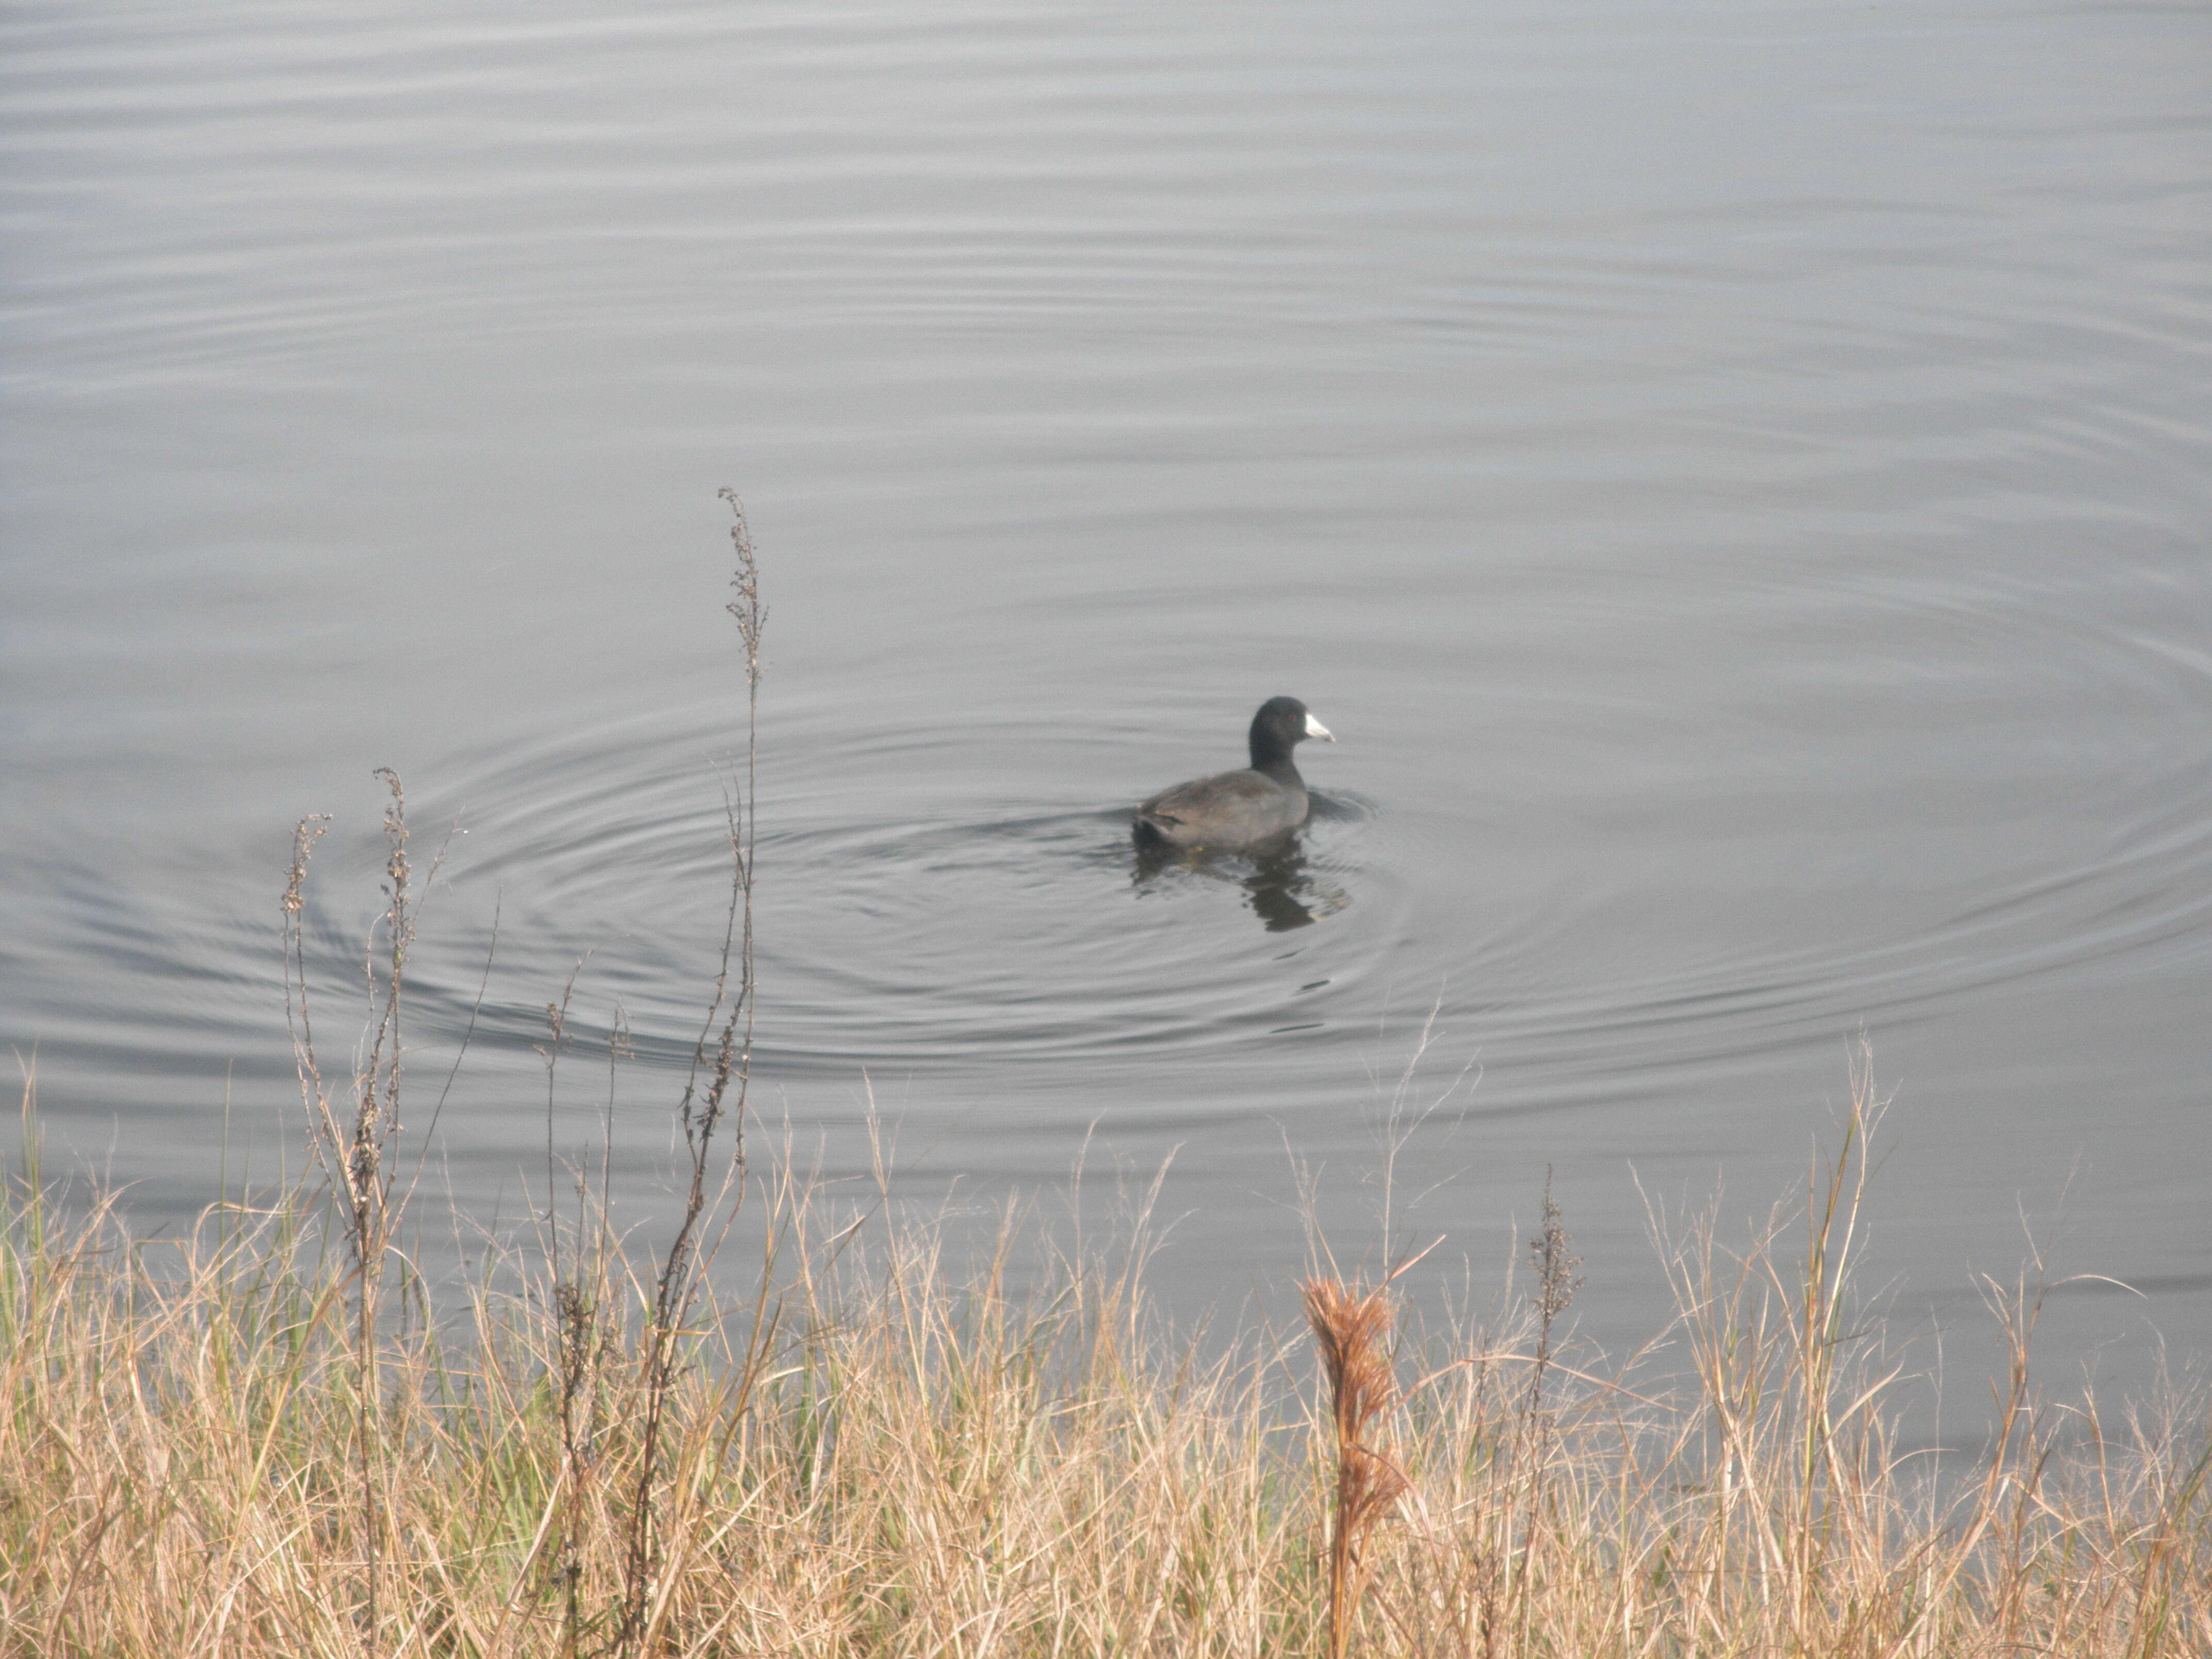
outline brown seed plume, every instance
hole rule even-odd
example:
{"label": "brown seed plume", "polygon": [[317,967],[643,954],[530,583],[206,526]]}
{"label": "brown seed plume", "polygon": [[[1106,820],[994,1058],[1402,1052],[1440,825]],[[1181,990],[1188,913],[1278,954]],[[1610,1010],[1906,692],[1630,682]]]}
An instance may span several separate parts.
{"label": "brown seed plume", "polygon": [[1328,1379],[1339,1456],[1330,1551],[1330,1655],[1340,1659],[1347,1653],[1352,1621],[1365,1583],[1359,1548],[1367,1535],[1408,1486],[1407,1480],[1378,1441],[1377,1421],[1396,1403],[1397,1393],[1388,1352],[1395,1311],[1386,1287],[1358,1291],[1334,1279],[1316,1279],[1304,1286],[1304,1304]]}

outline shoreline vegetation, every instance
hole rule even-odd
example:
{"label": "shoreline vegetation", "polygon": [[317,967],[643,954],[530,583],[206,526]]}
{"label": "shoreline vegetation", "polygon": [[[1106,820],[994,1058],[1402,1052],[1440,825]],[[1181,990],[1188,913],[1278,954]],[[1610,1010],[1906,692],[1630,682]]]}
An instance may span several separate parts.
{"label": "shoreline vegetation", "polygon": [[[433,1296],[415,1273],[400,1229],[442,1091],[405,1079],[404,988],[418,904],[399,781],[388,773],[386,908],[366,958],[371,1014],[343,1075],[320,1064],[300,924],[316,821],[301,824],[284,901],[286,994],[317,1178],[260,1200],[225,1195],[181,1241],[136,1240],[113,1197],[71,1209],[45,1183],[27,1079],[22,1157],[0,1190],[0,1654],[30,1656],[1405,1656],[1405,1659],[2058,1655],[2118,1659],[2212,1654],[2212,1425],[2202,1397],[2148,1404],[2110,1422],[2094,1399],[2054,1403],[2031,1382],[2038,1281],[1984,1285],[2006,1348],[1985,1441],[1940,1469],[1903,1434],[1920,1373],[1853,1286],[1878,1103],[1862,1050],[1849,1110],[1797,1201],[1732,1250],[1707,1215],[1656,1229],[1674,1304],[1645,1351],[1614,1364],[1564,1340],[1580,1262],[1547,1190],[1522,1304],[1492,1319],[1408,1322],[1395,1283],[1346,1278],[1321,1253],[1304,1282],[1303,1328],[1178,1334],[1147,1299],[1144,1213],[1113,1252],[1071,1250],[1010,1222],[969,1268],[943,1232],[836,1203],[745,1139],[752,1025],[752,762],[763,609],[741,507],[731,495],[749,714],[746,757],[731,784],[729,928],[681,1097],[678,1206],[653,1255],[612,1227],[601,1169],[548,1164],[537,1224]],[[569,1037],[567,993],[547,1008],[547,1094]]]}
{"label": "shoreline vegetation", "polygon": [[[2212,1443],[2201,1403],[2105,1422],[2091,1401],[2053,1406],[2029,1386],[2033,1284],[1989,1288],[2012,1347],[1987,1444],[1938,1479],[1898,1434],[1914,1377],[1849,1292],[1864,1144],[1857,1115],[1792,1226],[1731,1255],[1701,1223],[1665,1255],[1677,1297],[1665,1358],[1607,1374],[1547,1341],[1541,1310],[1571,1281],[1556,1218],[1536,1243],[1528,1306],[1504,1328],[1395,1332],[1392,1290],[1316,1273],[1305,1294],[1313,1331],[1244,1330],[1226,1344],[1178,1336],[1147,1308],[1141,1234],[1112,1258],[1060,1255],[1038,1273],[1035,1238],[1010,1227],[970,1273],[955,1277],[941,1233],[830,1212],[782,1164],[752,1178],[764,1245],[732,1302],[704,1291],[665,1357],[653,1343],[656,1267],[629,1261],[592,1212],[581,1235],[488,1259],[442,1318],[404,1278],[362,1364],[359,1272],[320,1211],[299,1200],[212,1207],[188,1238],[151,1247],[132,1239],[111,1201],[65,1219],[40,1185],[27,1091],[27,1151],[0,1212],[0,1651],[27,1656],[1131,1655],[1224,1656],[2061,1655],[2134,1659],[2212,1653]],[[1009,1289],[1015,1251],[1035,1289]]]}

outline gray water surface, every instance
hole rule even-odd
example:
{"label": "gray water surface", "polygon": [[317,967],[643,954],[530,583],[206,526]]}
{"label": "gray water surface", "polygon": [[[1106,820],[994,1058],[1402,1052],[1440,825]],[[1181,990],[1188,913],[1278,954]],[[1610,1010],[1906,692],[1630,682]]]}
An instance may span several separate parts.
{"label": "gray water surface", "polygon": [[[760,1106],[840,1173],[865,1169],[867,1101],[896,1133],[902,1193],[983,1207],[1090,1167],[1166,1178],[1164,1283],[1190,1305],[1275,1295],[1304,1261],[1297,1166],[1340,1246],[1375,1246],[1379,1116],[1429,1026],[1394,1183],[1393,1240],[1504,1274],[1551,1164],[1586,1267],[1585,1331],[1619,1346],[1657,1323],[1646,1197],[1753,1217],[1798,1182],[1863,1030],[1887,1093],[1876,1278],[1967,1319],[1973,1283],[2056,1231],[2053,1271],[2112,1276],[2053,1304],[2045,1352],[2125,1379],[2212,1348],[2212,1164],[2205,1012],[2212,985],[2212,16],[2199,7],[2076,3],[1129,5],[123,6],[86,3],[0,21],[5,470],[0,1036],[36,1057],[48,1136],[128,1182],[149,1217],[185,1215],[250,1153],[264,1173],[299,1155],[276,935],[292,821],[333,811],[310,911],[338,1046],[351,1040],[344,965],[377,906],[379,764],[405,776],[421,858],[458,822],[416,964],[418,1074],[439,1081],[487,983],[474,1048],[437,1126],[441,1181],[472,1214],[513,1213],[545,1156],[542,1012],[582,958],[556,1138],[592,1140],[617,1003],[640,1048],[615,1087],[619,1156],[651,1177],[721,930],[723,792],[744,714],[718,485],[744,492],[772,607],[760,732]],[[1324,805],[1288,875],[1232,866],[1139,878],[1119,813],[1164,784],[1237,763],[1252,708],[1277,691],[1303,696],[1342,739],[1300,751]]]}

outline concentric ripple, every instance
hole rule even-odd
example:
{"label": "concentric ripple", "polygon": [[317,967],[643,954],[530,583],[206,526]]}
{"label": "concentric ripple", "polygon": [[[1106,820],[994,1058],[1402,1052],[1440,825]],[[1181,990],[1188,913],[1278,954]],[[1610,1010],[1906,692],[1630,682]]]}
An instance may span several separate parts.
{"label": "concentric ripple", "polygon": [[[922,722],[862,725],[849,716],[771,726],[763,757],[756,854],[763,1066],[786,1074],[953,1068],[981,1075],[1009,1061],[1100,1061],[1117,1055],[1195,1051],[1327,1024],[1356,1008],[1402,948],[1409,890],[1376,855],[1372,808],[1356,796],[1325,797],[1292,859],[1145,866],[1131,844],[1127,809],[1096,798],[1113,739],[1002,718],[953,732]],[[645,731],[619,726],[532,750],[422,807],[427,814],[466,804],[470,857],[453,878],[480,917],[487,891],[513,890],[526,909],[506,911],[503,976],[556,977],[562,963],[596,950],[595,971],[628,981],[629,1016],[647,1040],[680,1048],[726,910],[732,868],[726,805],[738,781],[705,715]],[[456,954],[440,988],[441,1026],[466,1017],[471,986]]]}

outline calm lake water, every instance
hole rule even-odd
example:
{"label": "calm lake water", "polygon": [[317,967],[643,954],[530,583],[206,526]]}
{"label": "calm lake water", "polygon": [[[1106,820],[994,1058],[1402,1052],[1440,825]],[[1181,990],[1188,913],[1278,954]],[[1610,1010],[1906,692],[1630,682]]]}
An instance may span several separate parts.
{"label": "calm lake water", "polygon": [[[2069,1285],[2044,1329],[2052,1371],[2129,1382],[2212,1352],[2212,15],[2201,6],[2062,3],[1083,5],[107,5],[87,0],[0,21],[6,375],[0,1035],[36,1061],[50,1152],[105,1167],[155,1225],[300,1154],[276,941],[292,822],[331,811],[312,908],[331,1048],[352,1039],[345,963],[377,907],[379,765],[404,774],[422,857],[458,822],[417,963],[418,1133],[492,960],[477,1040],[438,1122],[434,1182],[476,1218],[514,1218],[545,1162],[543,1012],[584,956],[555,1114],[563,1150],[596,1138],[617,1004],[639,1045],[614,1085],[618,1179],[651,1193],[723,919],[722,794],[744,711],[720,485],[744,493],[772,608],[761,720],[759,1108],[838,1177],[865,1170],[871,1092],[914,1205],[1056,1204],[1079,1156],[1090,1195],[1168,1166],[1159,1283],[1181,1306],[1282,1310],[1305,1254],[1299,1170],[1341,1253],[1378,1249],[1385,1109],[1428,1024],[1389,1223],[1436,1281],[1508,1275],[1551,1167],[1584,1265],[1583,1333],[1617,1348],[1660,1321],[1645,1205],[1719,1206],[1732,1230],[1799,1184],[1864,1030],[1889,1110],[1870,1280],[1967,1343],[1980,1272],[2010,1278],[2035,1243]],[[1304,697],[1341,740],[1300,751],[1323,806],[1287,885],[1232,866],[1138,880],[1125,838],[1130,802],[1240,757],[1252,708],[1278,691]]]}

